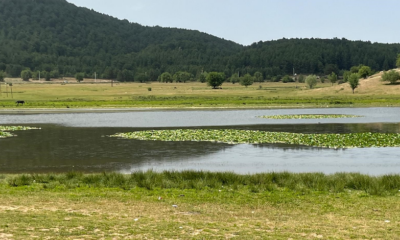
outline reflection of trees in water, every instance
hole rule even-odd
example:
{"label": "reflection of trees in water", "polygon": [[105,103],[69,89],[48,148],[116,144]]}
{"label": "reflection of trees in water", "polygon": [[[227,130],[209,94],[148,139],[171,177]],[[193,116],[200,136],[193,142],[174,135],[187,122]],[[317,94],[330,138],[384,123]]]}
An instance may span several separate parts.
{"label": "reflection of trees in water", "polygon": [[0,159],[0,172],[16,172],[20,171],[24,172],[47,171],[55,172],[64,171],[112,171],[120,169],[120,165],[136,163],[137,164],[148,162],[150,160],[154,162],[161,161],[176,161],[178,165],[180,161],[186,160],[198,156],[206,156],[234,146],[227,144],[218,144],[207,142],[171,142],[131,140],[103,137],[117,132],[132,131],[132,129],[102,128],[72,128],[49,125],[42,125],[42,130],[33,132],[18,132],[19,138],[11,138],[0,142],[0,148],[2,152]]}
{"label": "reflection of trees in water", "polygon": [[[49,171],[53,172],[66,171],[110,171],[119,170],[123,166],[135,164],[145,164],[151,161],[155,163],[172,162],[177,163],[208,156],[234,147],[234,145],[206,142],[171,142],[130,140],[102,137],[120,132],[126,132],[143,129],[121,128],[72,128],[49,125],[39,125],[43,129],[39,131],[22,131],[17,133],[19,137],[0,140],[1,155],[0,160],[0,172],[42,172]],[[206,127],[212,129],[236,129],[278,132],[311,133],[340,133],[365,132],[400,133],[400,124],[394,123],[370,123],[368,124],[308,124],[268,125]],[[346,151],[342,149],[338,150],[295,145],[279,144],[254,144],[253,148],[267,148],[288,151],[314,151],[318,152],[327,151]]]}

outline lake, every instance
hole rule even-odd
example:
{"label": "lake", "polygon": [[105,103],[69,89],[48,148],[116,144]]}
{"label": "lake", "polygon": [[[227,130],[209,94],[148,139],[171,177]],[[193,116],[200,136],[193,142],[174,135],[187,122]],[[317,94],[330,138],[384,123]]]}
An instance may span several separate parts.
{"label": "lake", "polygon": [[[280,171],[301,172],[322,172],[326,173],[345,172],[358,172],[374,175],[400,173],[400,148],[329,149],[279,144],[267,144],[253,145],[249,144],[233,145],[221,143],[199,142],[164,142],[129,140],[106,137],[114,133],[153,129],[202,128],[220,129],[224,128],[306,133],[394,132],[400,134],[400,108],[327,108],[323,109],[224,110],[156,110],[116,111],[62,112],[58,113],[48,112],[13,112],[0,114],[0,125],[24,125],[41,127],[41,130],[22,131],[14,132],[19,136],[0,140],[0,173],[18,173],[25,172],[32,173],[78,171],[91,172],[114,171],[128,173],[139,170],[187,170],[230,171],[240,173],[250,173]],[[305,119],[283,120],[262,119],[256,116],[280,114],[350,114],[364,116],[359,118],[331,119]]]}

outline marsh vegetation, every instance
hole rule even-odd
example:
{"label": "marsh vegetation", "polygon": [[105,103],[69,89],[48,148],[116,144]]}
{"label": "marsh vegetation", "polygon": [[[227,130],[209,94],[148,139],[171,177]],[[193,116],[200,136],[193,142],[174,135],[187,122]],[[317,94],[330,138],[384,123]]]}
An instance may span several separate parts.
{"label": "marsh vegetation", "polygon": [[20,126],[0,126],[0,138],[11,137],[15,136],[16,135],[9,132],[18,131],[23,131],[28,130],[41,129],[39,128],[34,127]]}
{"label": "marsh vegetation", "polygon": [[256,131],[228,129],[215,130],[205,129],[178,129],[176,130],[160,130],[140,131],[124,133],[120,133],[110,136],[114,137],[142,140],[163,141],[205,141],[226,143],[233,144],[247,143],[252,144],[275,143],[280,143],[318,147],[335,148],[350,148],[381,147],[400,147],[400,134],[390,133],[361,133],[339,134],[307,134],[299,133],[277,132]]}

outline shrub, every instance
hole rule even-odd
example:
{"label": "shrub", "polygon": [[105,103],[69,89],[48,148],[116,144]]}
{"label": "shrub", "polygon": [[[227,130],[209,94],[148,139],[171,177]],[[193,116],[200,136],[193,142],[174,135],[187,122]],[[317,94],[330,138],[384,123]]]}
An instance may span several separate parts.
{"label": "shrub", "polygon": [[207,76],[207,81],[208,85],[213,87],[213,89],[215,89],[220,86],[222,85],[222,84],[225,80],[225,75],[224,73],[214,72],[210,72]]}
{"label": "shrub", "polygon": [[305,76],[303,75],[299,75],[298,78],[298,82],[300,83],[304,83],[305,81]]}
{"label": "shrub", "polygon": [[82,73],[77,73],[75,76],[76,80],[79,82],[81,82],[84,78],[84,74]]}
{"label": "shrub", "polygon": [[248,86],[253,84],[254,80],[254,79],[250,74],[246,74],[246,75],[240,78],[240,83],[241,85],[246,87],[247,88]]}
{"label": "shrub", "polygon": [[307,86],[311,89],[315,87],[317,84],[317,76],[315,75],[310,75],[306,77],[305,82]]}
{"label": "shrub", "polygon": [[282,81],[283,83],[294,82],[293,78],[291,76],[287,75],[285,75],[282,79]]}
{"label": "shrub", "polygon": [[348,84],[349,82],[351,89],[352,87],[353,95],[354,93],[355,88],[357,88],[359,84],[359,75],[356,73],[354,73],[350,75],[348,80]]}
{"label": "shrub", "polygon": [[385,71],[383,75],[382,76],[381,81],[387,81],[391,83],[389,84],[395,84],[400,78],[400,74],[397,72],[393,70],[386,72]]}

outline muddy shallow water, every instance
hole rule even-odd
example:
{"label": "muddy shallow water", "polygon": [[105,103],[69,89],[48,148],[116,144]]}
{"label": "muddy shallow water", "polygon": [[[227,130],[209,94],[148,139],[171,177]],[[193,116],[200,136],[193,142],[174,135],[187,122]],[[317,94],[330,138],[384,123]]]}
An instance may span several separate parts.
{"label": "muddy shallow water", "polygon": [[[220,171],[231,171],[239,173],[248,173],[278,171],[303,172],[322,172],[326,173],[343,172],[359,172],[375,175],[391,173],[400,173],[400,148],[381,148],[347,149],[338,150],[277,144],[250,145],[252,144],[232,145],[221,143],[197,142],[161,142],[129,140],[105,137],[114,133],[147,129],[206,128],[227,128],[310,133],[389,132],[400,133],[400,108],[345,108],[341,109],[296,109],[274,110],[227,110],[219,111],[213,110],[191,111],[144,111],[97,113],[23,114],[0,114],[0,125],[19,125],[40,126],[42,130],[23,131],[15,132],[19,137],[0,139],[0,173],[29,172],[62,172],[74,170],[89,172],[116,171],[127,173],[138,170],[152,169],[157,170],[181,170],[186,169]],[[362,115],[362,118],[328,119],[273,120],[257,118],[257,116],[277,114],[345,114]]]}

